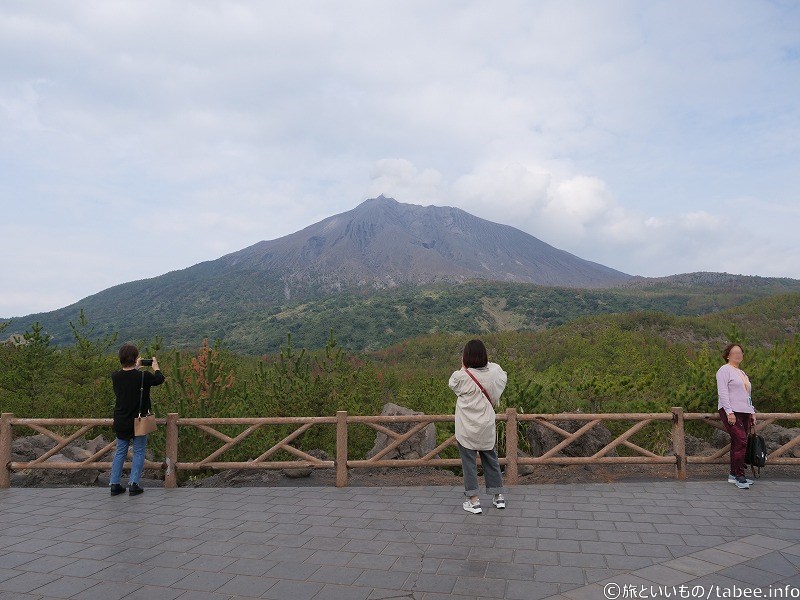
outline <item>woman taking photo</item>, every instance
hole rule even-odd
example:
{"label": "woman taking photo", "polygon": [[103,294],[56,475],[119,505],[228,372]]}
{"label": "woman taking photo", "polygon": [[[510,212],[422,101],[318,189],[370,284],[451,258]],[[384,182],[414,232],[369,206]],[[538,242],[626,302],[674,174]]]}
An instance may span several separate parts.
{"label": "woman taking photo", "polygon": [[463,504],[464,510],[479,515],[482,511],[478,493],[477,466],[477,454],[480,454],[485,480],[487,494],[493,494],[493,505],[499,509],[505,509],[502,476],[495,448],[496,438],[495,411],[507,382],[507,374],[498,364],[488,362],[487,352],[482,340],[470,340],[464,348],[462,355],[462,368],[452,374],[449,380],[449,386],[457,396],[455,415],[455,433],[462,464],[466,499]]}
{"label": "woman taking photo", "polygon": [[727,361],[716,373],[718,393],[718,410],[723,424],[730,435],[731,440],[730,459],[730,473],[727,481],[734,484],[741,489],[748,489],[755,481],[745,478],[745,454],[750,427],[756,424],[755,413],[751,398],[752,387],[749,378],[739,367],[744,355],[741,344],[730,344],[724,348],[722,356]]}
{"label": "woman taking photo", "polygon": [[141,412],[142,417],[151,411],[150,388],[162,384],[165,379],[159,368],[157,360],[154,356],[151,363],[154,373],[140,370],[142,366],[138,349],[133,344],[124,344],[119,351],[119,358],[122,368],[111,375],[115,397],[114,421],[113,426],[117,439],[110,480],[112,496],[124,493],[125,489],[120,483],[124,464],[131,441],[133,442],[133,455],[130,472],[128,494],[134,496],[144,492],[139,484],[144,466],[147,435],[134,436],[134,420]]}

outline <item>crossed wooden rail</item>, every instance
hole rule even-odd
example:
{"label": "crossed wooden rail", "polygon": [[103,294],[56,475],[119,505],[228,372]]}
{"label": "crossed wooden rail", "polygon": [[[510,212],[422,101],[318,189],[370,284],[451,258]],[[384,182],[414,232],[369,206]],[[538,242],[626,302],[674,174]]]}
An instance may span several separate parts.
{"label": "crossed wooden rail", "polygon": [[[333,417],[216,418],[183,418],[172,412],[157,422],[165,428],[165,460],[161,462],[146,461],[145,468],[165,469],[165,488],[177,487],[177,470],[230,469],[334,468],[336,475],[336,486],[342,487],[348,484],[348,469],[371,467],[445,467],[460,466],[460,460],[439,458],[439,453],[457,443],[452,435],[421,457],[413,460],[386,458],[388,454],[432,424],[441,422],[454,423],[454,415],[359,416],[340,411]],[[505,457],[499,459],[505,467],[505,481],[512,486],[518,483],[519,465],[574,464],[674,464],[676,479],[687,479],[687,464],[727,463],[730,445],[707,456],[687,456],[685,448],[685,421],[703,421],[711,426],[724,430],[716,413],[684,413],[682,407],[673,407],[670,413],[524,414],[511,407],[497,416],[497,422],[505,422]],[[34,469],[110,469],[112,462],[100,460],[113,452],[115,441],[110,442],[81,461],[67,462],[49,460],[94,427],[110,427],[112,419],[52,419],[16,418],[10,412],[0,415],[0,488],[10,488],[10,472]],[[244,462],[220,461],[219,457],[263,427],[297,425],[292,432],[256,457]],[[563,456],[560,452],[603,421],[634,421],[631,426],[591,456]],[[369,459],[350,459],[347,454],[348,428],[349,424],[365,424],[393,441]],[[519,456],[518,425],[532,420],[563,437],[559,443],[538,457]],[[179,427],[193,427],[221,441],[222,445],[200,461],[180,463],[178,455]],[[26,427],[51,438],[57,444],[41,456],[29,462],[12,462],[13,427]],[[319,425],[336,426],[336,460],[323,460],[293,446],[293,442],[310,428]],[[632,437],[649,425],[658,422],[671,422],[672,456],[660,456],[631,441]],[[800,444],[798,435],[767,456],[770,464],[799,465],[800,458],[784,455]],[[800,413],[760,413],[757,431],[777,420],[800,420]],[[233,438],[215,427],[232,425],[247,427]],[[586,422],[576,432],[570,432],[555,424],[564,421]],[[51,428],[78,425],[78,430],[64,437]],[[295,456],[300,460],[268,460],[281,450]],[[626,456],[609,456],[620,445],[634,453]],[[390,427],[399,424],[409,426],[405,432],[396,431]]]}

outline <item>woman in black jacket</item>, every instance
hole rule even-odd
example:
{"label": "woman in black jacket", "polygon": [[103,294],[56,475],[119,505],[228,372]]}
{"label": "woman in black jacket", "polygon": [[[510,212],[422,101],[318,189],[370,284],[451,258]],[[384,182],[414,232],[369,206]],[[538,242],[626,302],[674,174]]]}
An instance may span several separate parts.
{"label": "woman in black jacket", "polygon": [[119,358],[122,368],[111,375],[116,400],[115,404],[113,428],[116,434],[116,450],[114,456],[110,481],[112,497],[122,493],[126,490],[120,483],[124,464],[132,439],[133,443],[133,455],[129,479],[129,495],[134,496],[144,492],[139,484],[144,465],[147,436],[134,436],[134,420],[141,412],[144,417],[151,409],[150,388],[162,384],[165,379],[159,368],[157,360],[154,356],[152,362],[153,373],[141,370],[141,362],[138,349],[133,344],[124,344],[119,351]]}

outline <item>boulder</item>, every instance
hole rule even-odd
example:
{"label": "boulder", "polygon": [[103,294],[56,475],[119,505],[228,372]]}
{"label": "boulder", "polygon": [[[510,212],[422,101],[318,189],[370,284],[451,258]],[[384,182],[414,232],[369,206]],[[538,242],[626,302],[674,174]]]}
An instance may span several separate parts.
{"label": "boulder", "polygon": [[[764,439],[767,448],[767,452],[770,453],[776,450],[796,437],[800,434],[800,428],[786,428],[773,424],[765,426],[759,433]],[[787,452],[782,456],[791,457],[800,457],[800,444]]]}
{"label": "boulder", "polygon": [[[383,456],[380,460],[391,460],[395,459],[406,460],[418,459],[426,455],[436,447],[436,431],[435,424],[430,423],[417,433]],[[373,447],[366,455],[367,460],[373,457],[395,441],[382,432],[377,432],[375,443]],[[425,414],[391,403],[386,403],[381,413],[382,416],[413,415]],[[417,423],[390,423],[384,425],[393,431],[400,433],[405,433],[414,427]]]}
{"label": "boulder", "polygon": [[[517,468],[518,474],[520,477],[529,475],[533,474],[536,470],[537,465],[528,465],[518,464]],[[518,448],[517,454],[518,458],[527,458],[531,456],[519,449]]]}
{"label": "boulder", "polygon": [[[614,436],[602,423],[598,423],[576,440],[561,449],[557,456],[586,457],[593,455],[613,440]],[[541,456],[564,440],[563,436],[532,420],[528,426],[524,435],[530,446],[533,456]],[[553,421],[553,424],[568,432],[573,433],[586,425],[586,421],[565,420],[563,421]],[[605,456],[617,456],[616,450],[612,450]]]}
{"label": "boulder", "polygon": [[[99,470],[89,469],[58,469],[54,470],[48,469],[27,469],[22,472],[25,476],[23,486],[28,487],[45,486],[92,485],[96,485],[100,472]],[[62,454],[56,454],[44,461],[54,463],[77,462]]]}
{"label": "boulder", "polygon": [[[689,434],[685,434],[685,451],[687,456],[701,456],[713,454],[714,448],[707,440],[693,436]],[[668,456],[674,456],[674,450],[671,445],[665,455]]]}
{"label": "boulder", "polygon": [[34,460],[54,447],[57,443],[47,436],[41,434],[31,436],[15,438],[12,443],[12,462],[29,462]]}

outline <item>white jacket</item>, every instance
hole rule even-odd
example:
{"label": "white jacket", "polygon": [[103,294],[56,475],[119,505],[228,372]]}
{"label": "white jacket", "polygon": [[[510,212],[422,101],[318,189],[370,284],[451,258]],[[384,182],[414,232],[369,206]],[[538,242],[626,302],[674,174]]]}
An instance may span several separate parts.
{"label": "white jacket", "polygon": [[449,386],[457,396],[455,415],[455,431],[456,439],[463,447],[474,450],[493,450],[496,444],[495,409],[498,404],[507,382],[507,374],[498,364],[489,362],[486,367],[469,369],[470,373],[479,381],[489,395],[492,405],[487,399],[475,382],[464,369],[454,372],[449,379]]}

